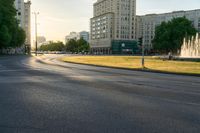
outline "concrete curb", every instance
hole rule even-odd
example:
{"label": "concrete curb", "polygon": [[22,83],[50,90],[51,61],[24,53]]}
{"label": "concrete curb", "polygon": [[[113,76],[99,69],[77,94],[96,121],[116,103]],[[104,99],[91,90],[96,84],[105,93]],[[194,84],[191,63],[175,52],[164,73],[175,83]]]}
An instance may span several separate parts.
{"label": "concrete curb", "polygon": [[[118,69],[123,70],[136,71],[145,72],[152,73],[167,74],[175,75],[184,76],[189,76],[200,77],[200,74],[192,74],[184,73],[168,72],[156,70],[140,69],[129,68],[115,67],[109,66],[105,66],[90,64],[78,63],[67,61],[63,61],[60,59],[56,59],[61,62],[66,63],[81,65],[89,66],[100,67],[105,68]],[[67,66],[53,63],[49,61],[44,61],[40,58],[36,58],[38,62],[45,64],[51,65],[58,66],[66,68],[70,68]]]}
{"label": "concrete curb", "polygon": [[157,70],[143,69],[126,68],[119,67],[105,66],[90,64],[78,63],[74,62],[66,61],[59,60],[59,61],[67,63],[75,64],[80,65],[84,65],[98,67],[106,68],[119,69],[123,70],[138,71],[145,72],[154,73],[167,74],[178,75],[182,76],[180,75],[185,76],[191,76],[200,77],[200,74],[194,74],[184,73],[170,72],[161,71]]}

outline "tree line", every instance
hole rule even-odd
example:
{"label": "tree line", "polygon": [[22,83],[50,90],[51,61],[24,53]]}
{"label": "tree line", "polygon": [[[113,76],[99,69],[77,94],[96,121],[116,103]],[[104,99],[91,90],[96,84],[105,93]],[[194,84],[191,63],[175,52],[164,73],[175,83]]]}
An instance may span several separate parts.
{"label": "tree line", "polygon": [[81,38],[77,40],[73,39],[69,40],[66,44],[63,44],[63,42],[50,42],[49,44],[41,45],[39,48],[40,51],[65,51],[74,53],[85,52],[89,52],[89,45],[87,41],[86,41],[82,38]]}
{"label": "tree line", "polygon": [[44,51],[64,51],[64,47],[65,47],[63,43],[64,42],[58,42],[60,41],[56,42],[50,42],[49,44],[43,45],[40,46],[39,50]]}
{"label": "tree line", "polygon": [[5,48],[13,48],[22,46],[24,44],[26,37],[25,31],[19,26],[19,22],[16,17],[17,13],[17,11],[14,6],[14,0],[0,0],[0,49]]}

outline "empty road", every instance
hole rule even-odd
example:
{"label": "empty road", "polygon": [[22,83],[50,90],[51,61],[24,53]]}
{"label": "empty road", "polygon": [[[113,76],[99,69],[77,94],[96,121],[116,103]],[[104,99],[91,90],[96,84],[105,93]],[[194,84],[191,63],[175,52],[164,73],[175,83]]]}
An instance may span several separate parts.
{"label": "empty road", "polygon": [[0,57],[0,133],[200,133],[200,77],[183,76],[133,71],[98,67],[70,64],[57,61],[54,56],[43,56],[39,58],[22,56],[4,56]]}

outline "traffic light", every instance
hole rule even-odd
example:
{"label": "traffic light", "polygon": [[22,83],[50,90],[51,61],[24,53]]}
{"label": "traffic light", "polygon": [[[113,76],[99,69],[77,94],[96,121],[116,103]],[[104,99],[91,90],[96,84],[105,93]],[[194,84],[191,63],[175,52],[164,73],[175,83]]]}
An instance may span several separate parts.
{"label": "traffic light", "polygon": [[138,45],[142,46],[143,44],[143,38],[141,36],[138,40]]}

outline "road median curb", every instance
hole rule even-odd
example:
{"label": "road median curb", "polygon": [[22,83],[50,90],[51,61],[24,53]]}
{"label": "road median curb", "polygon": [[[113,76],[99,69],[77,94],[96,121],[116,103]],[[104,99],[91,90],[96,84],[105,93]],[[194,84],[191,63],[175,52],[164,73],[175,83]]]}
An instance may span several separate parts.
{"label": "road median curb", "polygon": [[116,67],[110,66],[96,65],[92,64],[80,63],[68,61],[59,60],[59,61],[67,63],[75,64],[80,65],[85,65],[97,67],[109,68],[116,69],[126,70],[135,71],[147,72],[152,73],[168,74],[178,75],[182,76],[180,75],[185,76],[191,76],[200,77],[200,74],[194,74],[184,73],[172,72],[168,72],[156,70],[151,70],[146,68],[144,69],[140,68],[142,69],[130,68]]}
{"label": "road median curb", "polygon": [[[189,76],[200,77],[200,74],[196,74],[182,73],[172,72],[168,72],[156,70],[151,70],[147,68],[143,69],[142,68],[140,69],[129,68],[117,67],[110,66],[96,65],[92,64],[80,63],[69,61],[64,61],[61,59],[57,59],[55,60],[59,61],[63,63],[67,63],[79,65],[91,66],[96,67],[108,68],[115,69],[125,70],[134,71],[146,72],[151,73],[167,74],[177,75],[182,76]],[[39,57],[36,58],[38,62],[45,64],[56,66],[72,69],[73,68],[64,65],[53,63],[50,61],[46,61],[42,59],[40,58],[42,57],[37,58]]]}

